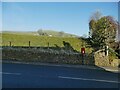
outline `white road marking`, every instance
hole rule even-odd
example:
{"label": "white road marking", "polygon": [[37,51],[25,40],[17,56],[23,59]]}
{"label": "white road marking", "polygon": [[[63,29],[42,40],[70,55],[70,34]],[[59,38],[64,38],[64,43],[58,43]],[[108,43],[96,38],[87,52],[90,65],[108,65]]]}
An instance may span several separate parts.
{"label": "white road marking", "polygon": [[120,83],[120,82],[116,81],[103,80],[96,79],[92,79],[82,78],[70,77],[68,77],[58,76],[58,78],[69,79],[81,80],[92,81],[104,82],[115,83]]}
{"label": "white road marking", "polygon": [[14,73],[4,72],[0,72],[0,74],[4,74],[11,75],[21,75],[21,73]]}

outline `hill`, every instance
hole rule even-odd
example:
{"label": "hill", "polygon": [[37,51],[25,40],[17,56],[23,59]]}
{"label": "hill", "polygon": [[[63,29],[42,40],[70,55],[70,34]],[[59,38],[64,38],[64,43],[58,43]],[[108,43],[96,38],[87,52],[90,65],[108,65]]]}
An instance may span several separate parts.
{"label": "hill", "polygon": [[[29,41],[31,42],[31,46],[40,47],[48,47],[49,44],[49,47],[56,47],[56,46],[60,47],[64,47],[63,42],[64,41],[69,43],[73,48],[74,49],[78,51],[80,51],[82,46],[83,42],[85,43],[85,41],[83,41],[79,38],[75,37],[53,37],[47,36],[33,35],[37,33],[34,32],[24,33],[13,32],[15,33],[9,32],[3,32],[2,35],[2,42],[0,44],[2,46],[9,46],[11,41],[11,45],[14,46],[27,46],[29,45]],[[91,52],[91,48],[86,48],[86,52]]]}
{"label": "hill", "polygon": [[67,33],[60,31],[46,30],[41,30],[43,31],[39,30],[40,31],[44,34],[42,35],[43,34],[39,35],[41,34],[37,31],[36,32],[30,31],[24,31],[26,32],[20,31],[3,31],[2,33],[14,34],[21,35],[31,35],[40,36],[38,35],[42,36],[46,36],[59,37],[79,37],[79,36],[72,34]]}
{"label": "hill", "polygon": [[45,34],[49,36],[62,37],[79,37],[77,35],[66,33],[62,31],[58,31],[48,30],[38,30],[39,35],[41,35],[41,33]]}
{"label": "hill", "polygon": [[35,32],[27,31],[29,32],[25,31],[26,32],[20,31],[2,31],[3,35],[5,33],[6,34],[10,34],[23,35],[40,35],[36,32]]}

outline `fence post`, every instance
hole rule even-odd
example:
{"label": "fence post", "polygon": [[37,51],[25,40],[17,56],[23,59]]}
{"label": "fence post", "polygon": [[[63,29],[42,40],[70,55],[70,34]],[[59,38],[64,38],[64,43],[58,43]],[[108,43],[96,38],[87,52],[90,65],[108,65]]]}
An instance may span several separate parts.
{"label": "fence post", "polygon": [[11,48],[11,41],[9,41],[9,45]]}
{"label": "fence post", "polygon": [[31,42],[29,40],[29,47],[30,49],[30,44]]}
{"label": "fence post", "polygon": [[49,47],[49,41],[48,43],[48,49]]}

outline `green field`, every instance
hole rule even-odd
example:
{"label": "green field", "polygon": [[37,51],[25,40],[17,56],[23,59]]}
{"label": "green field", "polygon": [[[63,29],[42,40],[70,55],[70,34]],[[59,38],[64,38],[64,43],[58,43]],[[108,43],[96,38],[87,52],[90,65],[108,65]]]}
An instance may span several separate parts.
{"label": "green field", "polygon": [[[31,42],[31,46],[44,47],[48,47],[48,43],[49,43],[49,47],[55,47],[55,44],[60,47],[64,47],[63,42],[64,41],[70,43],[70,44],[75,50],[80,51],[83,43],[82,44],[82,40],[74,37],[56,37],[42,36],[30,34],[25,34],[9,33],[5,33],[5,32],[1,34],[0,35],[2,35],[2,42],[0,44],[2,46],[9,46],[11,44],[9,43],[10,41],[12,46],[27,46],[29,45],[29,41]],[[86,52],[90,53],[91,52],[91,48],[86,48]]]}

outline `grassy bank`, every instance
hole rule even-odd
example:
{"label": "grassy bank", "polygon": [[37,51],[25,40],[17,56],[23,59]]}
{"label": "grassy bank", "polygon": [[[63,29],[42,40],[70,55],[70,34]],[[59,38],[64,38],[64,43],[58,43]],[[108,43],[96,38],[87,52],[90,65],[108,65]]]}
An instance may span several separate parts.
{"label": "grassy bank", "polygon": [[[2,49],[2,56],[3,60],[23,61],[28,62],[32,62],[53,63],[70,64],[82,64],[82,60],[83,60],[81,53],[80,54],[81,49],[85,43],[86,42],[81,39],[76,37],[58,37],[51,36],[53,37],[47,36],[43,36],[35,35],[31,33],[30,34],[26,34],[22,33],[23,34],[13,33],[5,33],[5,32],[1,34],[2,36],[2,42],[0,44],[3,48]],[[86,48],[86,55],[84,59],[85,62],[84,63],[88,65],[88,64],[93,65],[94,63],[92,55],[90,54],[92,50],[91,48]],[[63,41],[64,41],[71,47],[69,48],[64,45]],[[29,40],[30,42],[30,47],[28,47],[29,45]],[[11,48],[10,45],[10,41],[11,43]]]}
{"label": "grassy bank", "polygon": [[[48,47],[49,44],[49,47],[56,47],[56,46],[60,47],[64,47],[63,42],[63,41],[67,42],[72,46],[74,50],[80,51],[83,44],[85,44],[84,41],[83,41],[80,39],[73,37],[75,38],[71,37],[56,37],[42,36],[28,35],[30,34],[26,35],[24,34],[18,35],[20,34],[15,34],[9,33],[11,34],[7,33],[2,33],[2,42],[0,44],[2,46],[9,46],[11,44],[9,43],[10,41],[12,46],[27,46],[29,45],[29,41],[30,41],[30,45],[32,46],[39,47]],[[91,48],[86,48],[86,52],[89,53],[91,52]]]}

